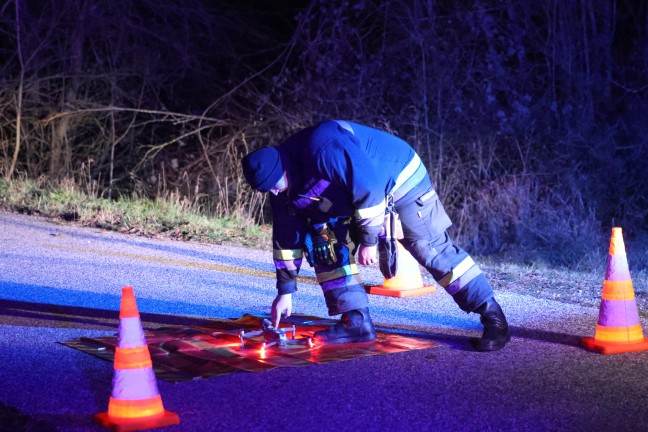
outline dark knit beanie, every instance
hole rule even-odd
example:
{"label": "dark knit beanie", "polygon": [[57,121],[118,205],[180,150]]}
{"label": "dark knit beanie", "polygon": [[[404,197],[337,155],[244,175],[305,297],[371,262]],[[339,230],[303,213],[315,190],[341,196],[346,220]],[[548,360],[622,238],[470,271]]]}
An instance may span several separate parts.
{"label": "dark knit beanie", "polygon": [[278,151],[275,147],[265,147],[254,151],[245,156],[242,160],[242,167],[245,178],[252,188],[263,192],[267,192],[281,179],[283,172],[280,155]]}

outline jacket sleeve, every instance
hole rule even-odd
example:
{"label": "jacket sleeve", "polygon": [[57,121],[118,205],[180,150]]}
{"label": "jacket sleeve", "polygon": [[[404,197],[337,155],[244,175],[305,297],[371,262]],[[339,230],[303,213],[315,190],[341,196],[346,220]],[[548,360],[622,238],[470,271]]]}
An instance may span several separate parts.
{"label": "jacket sleeve", "polygon": [[366,152],[362,150],[352,134],[341,134],[339,138],[333,139],[322,148],[318,158],[319,169],[335,183],[341,186],[350,193],[352,204],[355,210],[354,217],[361,231],[361,243],[370,246],[376,245],[384,222],[386,203],[384,188],[378,180],[375,172],[375,168]]}
{"label": "jacket sleeve", "polygon": [[297,291],[296,281],[303,259],[304,236],[306,231],[306,222],[291,212],[286,194],[274,195],[270,194],[270,200],[272,209],[273,225],[273,260],[276,272],[276,286],[279,294],[286,294],[293,293]]}

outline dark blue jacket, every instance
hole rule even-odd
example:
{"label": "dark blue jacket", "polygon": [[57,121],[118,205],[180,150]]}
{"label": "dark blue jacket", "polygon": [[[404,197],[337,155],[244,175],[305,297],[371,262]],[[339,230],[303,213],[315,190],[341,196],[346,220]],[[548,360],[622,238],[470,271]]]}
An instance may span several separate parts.
{"label": "dark blue jacket", "polygon": [[396,201],[411,190],[429,184],[427,171],[411,146],[401,139],[389,133],[355,123],[337,120],[330,120],[297,132],[278,146],[282,164],[287,173],[288,192],[270,196],[273,219],[273,247],[279,293],[295,292],[295,280],[301,264],[305,233],[310,224],[323,222],[336,217],[353,217],[360,230],[360,242],[365,245],[376,245],[384,220],[387,194],[394,193]]}

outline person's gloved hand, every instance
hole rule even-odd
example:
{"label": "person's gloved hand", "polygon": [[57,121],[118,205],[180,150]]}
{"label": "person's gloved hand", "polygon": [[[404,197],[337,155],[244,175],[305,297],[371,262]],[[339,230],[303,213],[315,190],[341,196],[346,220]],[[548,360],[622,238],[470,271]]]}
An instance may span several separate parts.
{"label": "person's gloved hand", "polygon": [[337,243],[337,239],[334,234],[333,230],[329,229],[328,225],[324,225],[321,229],[317,230],[312,234],[313,250],[314,259],[316,263],[331,265],[337,261],[337,257],[333,246]]}
{"label": "person's gloved hand", "polygon": [[271,307],[271,317],[272,323],[275,328],[278,328],[282,314],[285,312],[285,316],[288,317],[291,315],[292,305],[292,294],[283,294],[281,295],[277,295],[274,300]]}

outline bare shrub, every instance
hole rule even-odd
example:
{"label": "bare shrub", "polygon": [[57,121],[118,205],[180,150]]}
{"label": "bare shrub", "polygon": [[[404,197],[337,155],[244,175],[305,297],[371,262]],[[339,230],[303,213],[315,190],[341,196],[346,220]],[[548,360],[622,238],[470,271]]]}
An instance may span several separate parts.
{"label": "bare shrub", "polygon": [[159,197],[212,215],[236,217],[248,223],[269,223],[265,197],[249,190],[240,174],[240,157],[254,149],[279,142],[297,129],[328,118],[344,118],[387,130],[410,142],[422,157],[454,222],[456,239],[476,253],[528,252],[528,256],[544,254],[554,263],[580,262],[598,234],[606,236],[610,225],[622,224],[630,236],[647,228],[648,186],[646,102],[646,15],[632,2],[581,2],[571,3],[467,0],[462,2],[374,0],[272,3],[277,22],[251,2],[207,2],[188,0],[179,5],[148,0],[136,2],[90,2],[77,0],[9,1],[0,6],[0,173],[7,177],[74,178],[89,195],[117,199],[130,196]]}

